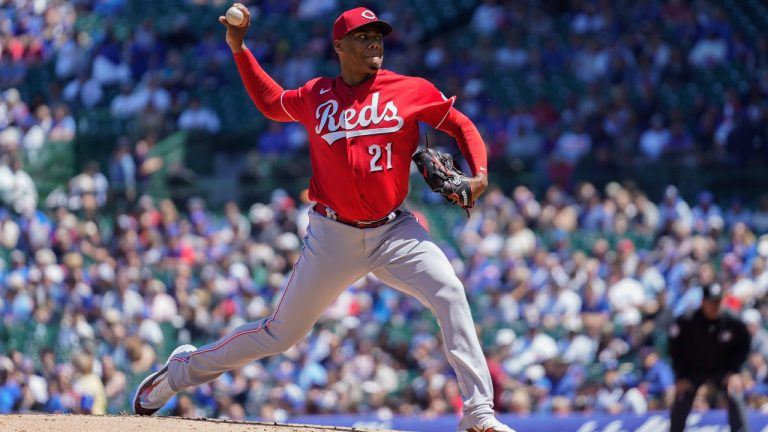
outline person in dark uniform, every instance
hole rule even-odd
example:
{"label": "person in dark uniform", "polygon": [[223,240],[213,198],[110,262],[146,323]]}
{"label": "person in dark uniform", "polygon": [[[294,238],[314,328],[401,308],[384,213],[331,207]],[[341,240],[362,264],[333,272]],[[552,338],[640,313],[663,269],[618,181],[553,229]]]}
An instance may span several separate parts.
{"label": "person in dark uniform", "polygon": [[728,402],[728,416],[731,432],[747,432],[747,427],[743,397],[743,382],[739,372],[747,359],[750,348],[751,337],[746,326],[738,317],[723,309],[721,305],[723,291],[720,285],[713,283],[704,286],[702,304],[700,308],[680,316],[670,328],[668,347],[675,375],[675,398],[671,410],[671,432],[683,432],[687,417],[692,407],[697,390],[703,384],[710,382],[720,391],[725,392]]}

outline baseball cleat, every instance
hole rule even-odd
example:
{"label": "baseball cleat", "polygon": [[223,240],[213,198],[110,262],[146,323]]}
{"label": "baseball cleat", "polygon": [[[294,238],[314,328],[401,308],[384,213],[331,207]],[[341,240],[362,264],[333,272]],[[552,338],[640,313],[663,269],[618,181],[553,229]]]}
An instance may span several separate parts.
{"label": "baseball cleat", "polygon": [[177,391],[173,390],[170,385],[167,378],[168,366],[172,358],[180,354],[197,350],[195,346],[187,344],[177,347],[170,355],[162,368],[146,377],[139,386],[134,397],[133,404],[133,409],[135,414],[146,416],[150,416],[164,406],[167,402]]}
{"label": "baseball cleat", "polygon": [[514,430],[503,424],[494,418],[492,417],[484,421],[479,424],[472,427],[466,430],[466,432],[515,432]]}

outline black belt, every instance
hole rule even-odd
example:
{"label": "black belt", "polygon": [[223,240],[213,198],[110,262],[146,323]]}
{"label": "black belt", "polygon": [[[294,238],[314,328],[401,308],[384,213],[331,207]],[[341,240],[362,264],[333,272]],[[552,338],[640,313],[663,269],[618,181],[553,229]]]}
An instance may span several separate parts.
{"label": "black belt", "polygon": [[323,216],[353,227],[365,229],[366,228],[376,228],[392,221],[398,217],[403,212],[398,208],[383,218],[373,221],[355,221],[343,217],[328,207],[318,202],[313,208],[314,211]]}

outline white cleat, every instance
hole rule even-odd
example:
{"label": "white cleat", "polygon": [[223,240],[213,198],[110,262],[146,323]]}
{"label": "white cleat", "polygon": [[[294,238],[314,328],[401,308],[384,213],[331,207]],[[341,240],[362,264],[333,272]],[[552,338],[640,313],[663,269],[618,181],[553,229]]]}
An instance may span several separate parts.
{"label": "white cleat", "polygon": [[496,418],[492,417],[483,421],[479,424],[472,427],[466,430],[466,432],[514,432],[516,431],[498,421]]}
{"label": "white cleat", "polygon": [[139,386],[134,397],[133,404],[133,409],[136,414],[146,416],[150,416],[164,406],[173,395],[177,393],[171,387],[168,381],[167,376],[168,366],[172,358],[180,354],[197,350],[195,346],[187,344],[177,347],[170,355],[163,368],[151,374],[144,379]]}

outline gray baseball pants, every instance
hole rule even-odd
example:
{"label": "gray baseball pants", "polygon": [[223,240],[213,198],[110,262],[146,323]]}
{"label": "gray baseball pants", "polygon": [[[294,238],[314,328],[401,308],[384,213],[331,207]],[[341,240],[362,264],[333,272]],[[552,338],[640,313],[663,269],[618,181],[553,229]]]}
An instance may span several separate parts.
{"label": "gray baseball pants", "polygon": [[491,379],[477,335],[464,289],[447,258],[412,214],[406,211],[393,221],[377,228],[361,229],[345,225],[310,211],[310,223],[301,253],[279,302],[272,315],[262,320],[245,324],[219,340],[176,358],[169,363],[169,383],[173,389],[181,389],[209,382],[223,373],[267,356],[284,352],[306,336],[320,316],[342,291],[369,272],[394,288],[417,298],[436,315],[441,331],[448,360],[455,371],[464,403],[464,416],[459,426],[460,431],[479,423],[480,419],[493,415]]}

